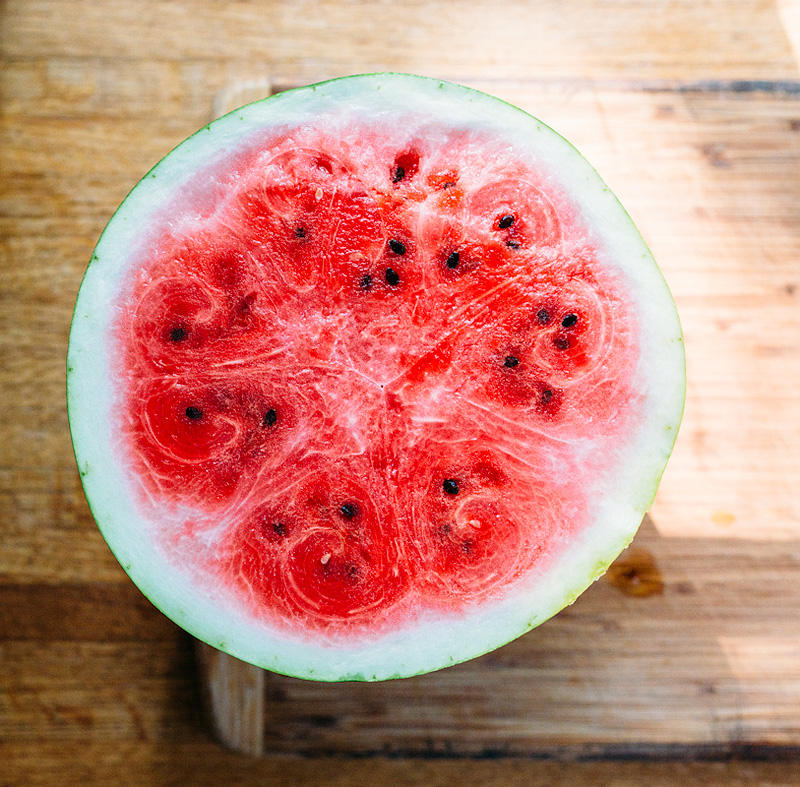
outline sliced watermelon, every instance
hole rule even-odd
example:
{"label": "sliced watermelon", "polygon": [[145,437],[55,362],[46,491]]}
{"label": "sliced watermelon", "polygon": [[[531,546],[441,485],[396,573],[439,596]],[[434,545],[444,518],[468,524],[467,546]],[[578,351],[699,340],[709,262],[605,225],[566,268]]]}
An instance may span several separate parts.
{"label": "sliced watermelon", "polygon": [[71,332],[68,365],[70,425],[86,495],[105,539],[133,580],[162,611],[204,642],[276,672],[324,680],[375,680],[427,672],[488,652],[543,622],[577,597],[630,541],[651,502],[676,436],[684,400],[684,359],[679,321],[665,282],[630,218],[590,166],[568,143],[536,119],[495,98],[448,83],[393,73],[345,78],[280,94],[225,115],[184,142],[148,173],[114,215],[98,244],[79,294]]}

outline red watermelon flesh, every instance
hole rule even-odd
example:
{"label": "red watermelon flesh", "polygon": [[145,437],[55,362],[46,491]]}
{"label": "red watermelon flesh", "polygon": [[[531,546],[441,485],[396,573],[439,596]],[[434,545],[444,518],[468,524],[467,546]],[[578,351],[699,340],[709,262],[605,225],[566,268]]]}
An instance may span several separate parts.
{"label": "red watermelon flesh", "polygon": [[602,263],[565,196],[548,187],[546,174],[485,135],[428,126],[428,140],[392,148],[390,127],[350,125],[333,136],[313,127],[272,132],[248,139],[246,151],[202,174],[223,186],[225,195],[208,212],[192,183],[179,201],[181,219],[162,217],[169,229],[152,240],[120,302],[117,342],[123,350],[118,370],[125,392],[123,427],[128,455],[139,465],[144,499],[193,509],[182,528],[169,521],[160,538],[238,592],[253,612],[288,628],[309,627],[338,637],[400,624],[423,607],[458,613],[517,582],[585,525],[591,478],[619,460],[618,451],[640,415],[630,382],[637,363],[637,317],[616,277]]}
{"label": "red watermelon flesh", "polygon": [[279,95],[226,115],[176,148],[131,193],[104,231],[82,286],[72,326],[68,370],[70,425],[86,494],[105,539],[133,579],[157,606],[199,638],[253,663],[300,677],[367,680],[416,674],[479,655],[541,623],[577,596],[628,543],[653,496],[677,432],[684,396],[683,355],[678,317],[662,277],[628,215],[581,156],[545,125],[505,103],[459,86],[405,75],[385,74],[347,78]]}

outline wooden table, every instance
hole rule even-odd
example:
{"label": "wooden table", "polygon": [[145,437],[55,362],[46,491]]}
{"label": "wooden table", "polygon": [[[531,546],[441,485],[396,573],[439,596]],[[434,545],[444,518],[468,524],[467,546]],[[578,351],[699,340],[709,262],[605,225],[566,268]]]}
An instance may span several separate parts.
{"label": "wooden table", "polygon": [[[491,2],[189,2],[10,0],[0,4],[0,607],[0,785],[285,784],[518,784],[797,784],[800,780],[800,292],[800,2],[796,0],[547,0],[506,6]],[[111,556],[90,518],[72,456],[64,403],[65,353],[72,305],[93,245],[114,208],[144,172],[178,142],[227,107],[283,87],[338,75],[375,70],[411,71],[470,84],[516,103],[562,132],[592,161],[643,230],[674,292],[685,329],[689,382],[685,424],[650,517],[611,573],[557,618],[495,654],[426,678],[376,686],[327,686],[267,676],[264,689],[265,749],[280,753],[257,760],[221,750],[202,723],[193,644],[138,593]],[[366,759],[312,756],[340,754],[382,754]]]}

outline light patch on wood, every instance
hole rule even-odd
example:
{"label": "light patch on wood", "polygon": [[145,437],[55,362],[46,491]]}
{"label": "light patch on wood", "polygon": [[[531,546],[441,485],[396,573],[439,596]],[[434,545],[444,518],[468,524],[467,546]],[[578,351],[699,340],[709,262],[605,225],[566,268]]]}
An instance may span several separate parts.
{"label": "light patch on wood", "polygon": [[219,741],[231,749],[255,756],[264,754],[264,684],[265,674],[262,669],[236,659],[204,643],[196,642],[202,682],[213,727]]}

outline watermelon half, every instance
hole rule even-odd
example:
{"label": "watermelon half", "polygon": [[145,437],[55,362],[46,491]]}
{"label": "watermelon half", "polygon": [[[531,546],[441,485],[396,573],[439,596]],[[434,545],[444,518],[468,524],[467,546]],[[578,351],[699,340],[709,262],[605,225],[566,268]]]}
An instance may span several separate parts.
{"label": "watermelon half", "polygon": [[378,680],[427,672],[486,653],[538,625],[574,600],[628,544],[651,503],[677,433],[684,403],[684,356],[678,316],[663,277],[628,215],[589,164],[560,136],[525,112],[490,96],[446,82],[399,74],[353,76],[286,92],[231,112],[197,132],[158,163],[128,195],[98,242],[76,302],[68,356],[69,415],[76,457],[88,501],[104,537],[129,576],[159,609],[202,641],[276,673],[322,680]]}

